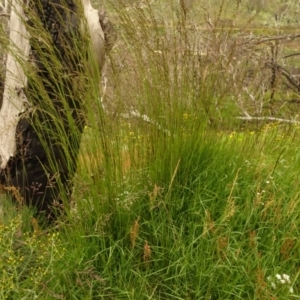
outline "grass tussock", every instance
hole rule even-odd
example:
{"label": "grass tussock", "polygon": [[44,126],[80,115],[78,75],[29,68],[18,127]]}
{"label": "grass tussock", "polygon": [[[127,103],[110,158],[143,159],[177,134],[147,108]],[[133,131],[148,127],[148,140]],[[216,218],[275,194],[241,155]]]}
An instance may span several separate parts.
{"label": "grass tussock", "polygon": [[[117,28],[119,37],[107,61],[103,76],[105,84],[99,95],[98,85],[88,96],[85,107],[87,125],[84,127],[70,207],[54,226],[46,229],[39,227],[32,217],[31,210],[19,208],[17,212],[5,198],[0,228],[0,286],[2,299],[166,299],[299,299],[299,294],[299,192],[299,127],[295,125],[286,126],[280,123],[256,124],[244,123],[235,117],[246,113],[268,117],[271,110],[281,112],[275,100],[267,109],[261,104],[270,100],[270,91],[264,90],[264,81],[269,71],[261,68],[260,63],[265,58],[263,50],[253,61],[252,49],[259,51],[242,34],[255,20],[256,15],[251,15],[245,22],[246,7],[241,6],[240,10],[232,10],[232,1],[212,1],[210,5],[196,6],[197,14],[187,6],[161,1],[145,1],[141,4],[131,5],[122,1],[112,2],[108,8]],[[223,20],[228,16],[233,17],[240,30]],[[245,41],[249,47],[242,48],[241,41]],[[201,24],[202,30],[197,29],[195,24]]]}

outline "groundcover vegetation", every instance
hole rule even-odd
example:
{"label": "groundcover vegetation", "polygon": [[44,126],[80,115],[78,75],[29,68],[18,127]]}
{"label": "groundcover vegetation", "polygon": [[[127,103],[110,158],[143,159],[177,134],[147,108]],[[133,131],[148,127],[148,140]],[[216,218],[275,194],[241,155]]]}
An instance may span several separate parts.
{"label": "groundcover vegetation", "polygon": [[[147,1],[135,4],[110,2],[108,8],[120,36],[107,61],[103,77],[103,87],[98,94],[98,83],[93,83],[94,89],[86,100],[86,124],[83,135],[71,203],[55,224],[45,227],[33,215],[32,210],[12,203],[9,198],[1,195],[2,210],[0,232],[0,299],[299,299],[299,205],[300,129],[297,123],[271,122],[267,119],[246,122],[237,118],[245,112],[263,118],[270,116],[294,120],[295,109],[281,108],[275,95],[291,95],[279,84],[266,91],[261,79],[246,80],[252,52],[245,52],[238,65],[239,49],[231,40],[239,34],[230,22],[223,21],[228,14],[242,27],[261,24],[261,14],[251,13],[245,26],[244,18],[248,8],[243,6],[237,11],[232,11],[228,1],[214,1],[211,5],[201,6],[203,20],[210,21],[212,16],[224,25],[219,27],[213,23],[201,33],[191,30],[193,13],[188,6]],[[199,49],[202,42],[205,38],[211,48]],[[264,76],[261,69],[253,63],[254,73]],[[270,104],[258,114],[257,106]],[[260,98],[254,103],[253,96]]]}

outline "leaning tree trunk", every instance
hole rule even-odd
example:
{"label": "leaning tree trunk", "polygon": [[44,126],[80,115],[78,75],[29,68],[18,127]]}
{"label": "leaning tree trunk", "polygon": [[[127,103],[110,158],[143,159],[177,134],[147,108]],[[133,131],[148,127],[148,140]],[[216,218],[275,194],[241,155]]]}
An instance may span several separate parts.
{"label": "leaning tree trunk", "polygon": [[[38,213],[44,213],[47,218],[53,219],[56,211],[55,207],[60,208],[64,202],[70,195],[72,187],[72,179],[76,170],[76,162],[79,149],[81,136],[85,122],[85,100],[91,87],[87,73],[87,65],[93,54],[89,46],[89,34],[85,29],[89,27],[89,22],[85,23],[82,19],[84,15],[81,4],[73,0],[33,0],[25,7],[22,1],[14,0],[10,20],[10,45],[6,67],[6,74],[2,108],[0,112],[0,183],[5,190],[11,191],[18,200],[35,207]],[[99,27],[96,59],[92,60],[100,61],[99,69],[104,59],[104,31]],[[86,0],[82,3],[90,3]]]}

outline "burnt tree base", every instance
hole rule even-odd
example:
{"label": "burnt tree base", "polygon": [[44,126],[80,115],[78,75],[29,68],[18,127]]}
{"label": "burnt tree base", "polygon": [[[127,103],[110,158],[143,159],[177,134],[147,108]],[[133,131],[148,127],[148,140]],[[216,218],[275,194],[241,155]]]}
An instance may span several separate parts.
{"label": "burnt tree base", "polygon": [[[71,169],[65,165],[66,155],[65,151],[54,142],[56,141],[50,139],[45,141],[43,136],[43,141],[32,124],[32,120],[27,117],[22,118],[18,123],[16,135],[17,149],[16,155],[10,159],[6,167],[0,174],[0,182],[6,191],[13,191],[12,195],[16,202],[27,205],[34,208],[39,217],[43,217],[51,222],[64,210],[64,205],[70,197],[72,190],[72,179],[75,173],[76,165]],[[72,153],[75,155],[79,153],[80,136],[80,132],[77,141],[73,141]],[[50,153],[48,148],[45,152],[45,144],[52,145]],[[73,146],[77,144],[77,149]]]}

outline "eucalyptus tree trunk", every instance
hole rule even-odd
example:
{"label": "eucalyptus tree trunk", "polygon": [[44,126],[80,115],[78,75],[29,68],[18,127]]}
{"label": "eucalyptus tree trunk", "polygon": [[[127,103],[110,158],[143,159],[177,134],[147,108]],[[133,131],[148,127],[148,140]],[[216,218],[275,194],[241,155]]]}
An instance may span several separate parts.
{"label": "eucalyptus tree trunk", "polygon": [[[13,0],[10,21],[10,43],[6,66],[6,73],[2,107],[0,111],[0,185],[6,190],[11,192],[17,200],[28,205],[34,206],[39,214],[44,214],[46,218],[52,220],[56,214],[56,208],[61,209],[71,193],[72,187],[72,179],[76,170],[76,163],[81,137],[85,122],[85,100],[91,87],[90,77],[86,70],[96,69],[88,66],[92,61],[98,62],[98,74],[103,64],[105,51],[104,33],[98,19],[98,28],[95,21],[93,30],[99,32],[93,37],[99,40],[90,44],[90,22],[84,22],[84,15],[87,16],[87,8],[83,9],[82,5],[89,5],[89,1],[79,3],[74,0],[32,0],[25,7],[23,1]],[[92,76],[97,76],[94,70]],[[90,5],[89,11],[93,10]],[[92,52],[97,49],[97,53]]]}

